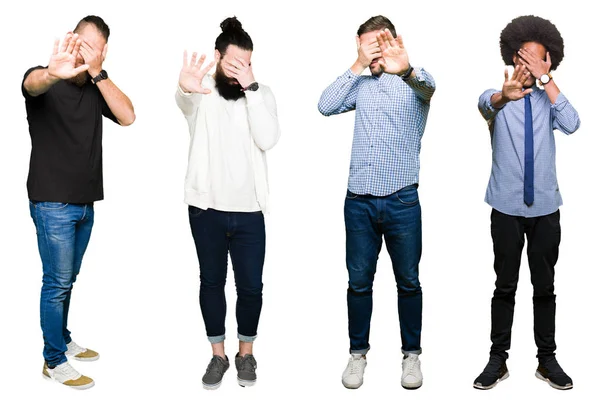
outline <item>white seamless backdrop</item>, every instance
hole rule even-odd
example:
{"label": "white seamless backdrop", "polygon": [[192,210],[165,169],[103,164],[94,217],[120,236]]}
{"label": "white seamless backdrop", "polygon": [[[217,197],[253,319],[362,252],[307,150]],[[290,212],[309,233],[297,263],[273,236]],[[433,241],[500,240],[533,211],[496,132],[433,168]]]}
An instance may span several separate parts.
{"label": "white seamless backdrop", "polygon": [[[598,267],[594,257],[600,224],[595,211],[599,193],[593,181],[598,171],[594,71],[600,63],[591,32],[598,20],[589,3],[581,1],[425,2],[306,1],[299,3],[230,0],[222,2],[129,2],[108,0],[100,3],[31,1],[2,6],[0,30],[2,41],[0,168],[2,195],[0,202],[0,359],[0,402],[6,404],[115,404],[282,403],[381,402],[462,403],[589,403],[595,395],[595,361]],[[264,272],[264,307],[255,348],[259,380],[254,388],[237,387],[234,368],[228,371],[219,391],[203,391],[200,380],[211,355],[198,304],[198,265],[182,195],[188,144],[187,126],[173,98],[184,48],[212,55],[221,20],[236,14],[255,42],[253,61],[256,79],[270,86],[277,99],[282,136],[278,145],[268,153],[272,211],[267,220],[267,256]],[[400,388],[401,360],[395,284],[387,251],[382,250],[375,282],[371,345],[363,388],[355,391],[343,389],[340,380],[348,355],[343,207],[349,165],[354,113],[326,118],[317,113],[317,103],[322,90],[353,63],[355,56],[354,32],[363,21],[376,14],[388,15],[402,34],[413,66],[425,66],[438,83],[422,145],[420,195],[423,211],[423,256],[420,269],[424,295],[422,351],[423,387],[415,392]],[[513,17],[532,13],[554,21],[565,39],[565,58],[553,77],[581,115],[582,126],[572,137],[556,133],[558,176],[565,204],[561,211],[563,238],[556,274],[558,359],[574,380],[575,388],[568,393],[556,391],[534,378],[536,362],[532,328],[531,287],[526,259],[522,265],[509,363],[510,378],[488,393],[476,391],[470,385],[486,363],[489,349],[490,300],[494,285],[492,244],[489,229],[490,207],[482,202],[491,166],[491,149],[486,124],[477,111],[477,98],[486,88],[502,86],[504,68],[498,47],[499,33]],[[132,99],[138,117],[133,126],[121,128],[105,120],[104,140],[105,200],[96,204],[96,224],[73,295],[70,324],[75,340],[102,353],[99,362],[74,364],[97,381],[94,389],[79,393],[41,379],[42,337],[39,322],[39,294],[42,273],[33,224],[29,216],[26,189],[30,144],[20,82],[27,67],[47,63],[55,37],[61,38],[86,14],[102,15],[112,30],[105,67],[114,81]],[[227,286],[228,308],[226,350],[231,360],[236,353],[235,290],[232,276]]]}

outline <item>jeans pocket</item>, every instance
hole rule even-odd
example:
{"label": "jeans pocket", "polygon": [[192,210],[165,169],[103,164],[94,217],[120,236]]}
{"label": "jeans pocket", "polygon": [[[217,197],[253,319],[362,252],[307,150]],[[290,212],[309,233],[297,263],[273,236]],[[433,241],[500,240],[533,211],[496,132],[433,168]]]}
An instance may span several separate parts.
{"label": "jeans pocket", "polygon": [[408,186],[396,192],[396,197],[400,203],[406,206],[413,206],[419,203],[419,199],[417,189],[415,186]]}
{"label": "jeans pocket", "polygon": [[355,199],[359,196],[358,195],[354,193],[349,190],[347,190],[347,193],[346,198],[349,199]]}
{"label": "jeans pocket", "polygon": [[201,215],[207,211],[202,209],[201,209],[191,205],[189,206],[188,207],[188,212],[190,217],[197,217]]}
{"label": "jeans pocket", "polygon": [[40,209],[43,210],[58,210],[65,209],[69,204],[70,203],[52,202],[32,202],[32,203],[35,207]]}

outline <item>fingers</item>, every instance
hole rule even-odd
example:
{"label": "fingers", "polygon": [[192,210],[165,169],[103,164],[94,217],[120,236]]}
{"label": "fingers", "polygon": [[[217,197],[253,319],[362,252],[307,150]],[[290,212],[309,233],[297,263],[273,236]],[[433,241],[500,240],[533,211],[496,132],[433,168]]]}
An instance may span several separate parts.
{"label": "fingers", "polygon": [[402,35],[398,35],[396,39],[396,41],[398,45],[400,48],[404,48],[403,40],[401,36]]}
{"label": "fingers", "polygon": [[200,69],[204,62],[206,58],[206,55],[204,54],[202,54],[198,60],[193,66],[195,68]]}
{"label": "fingers", "polygon": [[505,68],[504,72],[505,82],[509,80],[508,75],[508,68]]}
{"label": "fingers", "polygon": [[[200,71],[200,74],[202,77],[214,66],[215,62],[216,61],[211,61],[205,68]],[[209,93],[204,93],[207,94]]]}
{"label": "fingers", "polygon": [[551,59],[550,52],[547,52],[546,55],[546,61],[547,65],[551,66],[552,64]]}
{"label": "fingers", "polygon": [[78,74],[88,70],[89,69],[89,65],[87,64],[85,64],[78,67],[79,68],[74,69],[73,74],[74,72],[74,76],[78,75]]}
{"label": "fingers", "polygon": [[198,90],[198,93],[203,94],[207,94],[211,93],[211,90],[206,88],[202,88]]}
{"label": "fingers", "polygon": [[245,68],[249,67],[249,66],[244,59],[238,57],[234,58],[241,64],[241,67]]}
{"label": "fingers", "polygon": [[385,52],[389,46],[389,44],[385,41],[383,36],[382,35],[380,31],[376,36],[378,44],[382,52]]}
{"label": "fingers", "polygon": [[187,50],[184,50],[183,55],[183,66],[184,68],[188,66],[188,57]]}
{"label": "fingers", "polygon": [[193,67],[196,65],[197,56],[197,52],[193,52],[192,57],[190,61],[190,66]]}
{"label": "fingers", "polygon": [[68,33],[63,40],[59,50],[60,53],[66,52],[67,48],[68,45],[71,39],[71,35],[72,34]]}
{"label": "fingers", "polygon": [[522,92],[523,96],[524,96],[533,92],[533,89],[531,88],[529,88],[527,89]]}
{"label": "fingers", "polygon": [[74,34],[70,39],[70,40],[67,46],[66,52],[70,54],[72,54],[74,48],[77,41],[78,34]]}
{"label": "fingers", "polygon": [[52,55],[56,55],[58,52],[60,40],[57,38],[56,40],[55,38],[53,49]]}
{"label": "fingers", "polygon": [[398,44],[392,34],[390,30],[386,28],[384,32],[387,42],[392,46],[397,46]]}
{"label": "fingers", "polygon": [[78,53],[79,55],[80,48],[82,44],[82,43],[81,39],[77,39],[75,42],[75,44],[71,53],[73,56],[77,57]]}

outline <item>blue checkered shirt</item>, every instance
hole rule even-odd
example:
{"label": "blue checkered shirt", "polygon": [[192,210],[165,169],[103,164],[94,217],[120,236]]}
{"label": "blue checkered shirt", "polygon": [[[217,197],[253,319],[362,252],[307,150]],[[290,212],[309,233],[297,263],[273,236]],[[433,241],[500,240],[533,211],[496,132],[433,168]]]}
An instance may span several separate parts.
{"label": "blue checkered shirt", "polygon": [[418,182],[419,178],[421,138],[424,132],[430,105],[430,100],[435,90],[435,82],[431,75],[421,68],[415,68],[416,77],[404,81],[400,76],[383,73],[380,77],[356,75],[349,69],[323,92],[318,105],[319,111],[326,116],[356,110],[348,189],[355,194],[381,196],[389,195],[404,187]]}
{"label": "blue checkered shirt", "polygon": [[561,92],[558,97],[555,104],[551,103],[545,91],[534,86],[530,99],[532,107],[534,142],[534,203],[528,207],[524,201],[524,121],[525,117],[524,106],[524,99],[510,102],[500,109],[495,109],[491,103],[491,96],[499,90],[490,89],[484,92],[479,98],[479,110],[490,126],[492,149],[492,168],[485,198],[486,202],[498,211],[510,215],[525,217],[537,217],[553,213],[563,204],[557,181],[555,157],[556,153],[555,146],[554,130],[557,129],[568,135],[578,129],[580,120],[577,112]]}

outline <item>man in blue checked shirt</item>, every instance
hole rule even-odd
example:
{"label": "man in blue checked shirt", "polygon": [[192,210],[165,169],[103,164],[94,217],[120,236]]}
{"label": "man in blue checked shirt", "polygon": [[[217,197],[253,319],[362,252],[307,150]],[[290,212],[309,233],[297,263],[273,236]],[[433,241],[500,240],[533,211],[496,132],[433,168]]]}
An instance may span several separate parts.
{"label": "man in blue checked shirt", "polygon": [[[511,331],[520,262],[526,236],[527,242],[527,253],[533,288],[534,334],[539,364],[535,376],[558,389],[571,389],[573,382],[556,361],[554,276],[561,236],[559,207],[562,203],[556,176],[554,129],[570,135],[581,125],[578,114],[558,87],[551,73],[562,62],[564,45],[561,35],[551,22],[535,16],[523,16],[514,19],[501,33],[500,42],[501,54],[506,64],[516,67],[511,77],[506,70],[502,90],[486,90],[479,99],[479,110],[489,124],[492,146],[492,169],[485,200],[492,206],[491,229],[495,255],[494,266],[497,277],[491,305],[492,322],[490,359],[484,370],[474,382],[474,388],[489,389],[509,376],[506,363],[511,341]],[[537,79],[544,90],[535,86]]]}
{"label": "man in blue checked shirt", "polygon": [[[355,125],[348,188],[344,210],[346,230],[346,261],[349,277],[347,296],[351,357],[341,379],[346,388],[359,388],[362,384],[369,343],[370,322],[372,311],[372,287],[383,236],[391,259],[397,284],[399,313],[403,355],[401,385],[408,389],[420,388],[423,379],[419,362],[421,332],[422,296],[418,273],[422,242],[421,227],[421,211],[417,190],[419,178],[419,152],[429,110],[430,100],[435,90],[435,83],[431,75],[422,68],[412,67],[401,37],[397,35],[393,24],[386,17],[377,16],[371,18],[359,27],[356,39],[358,56],[355,63],[323,92],[317,108],[325,116],[356,110]],[[369,77],[360,75],[368,67],[372,73]]]}

